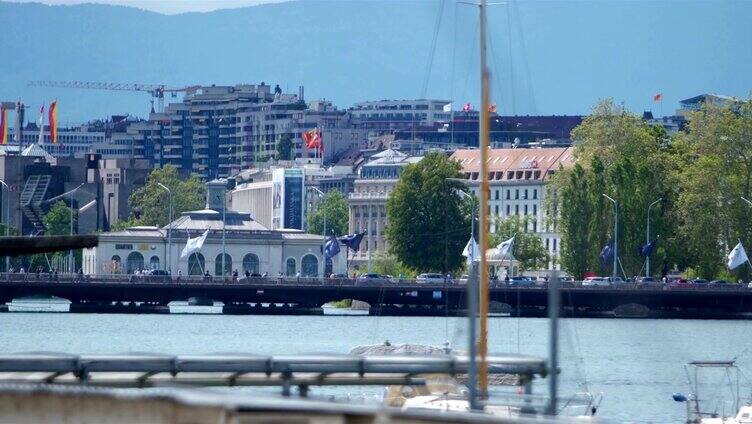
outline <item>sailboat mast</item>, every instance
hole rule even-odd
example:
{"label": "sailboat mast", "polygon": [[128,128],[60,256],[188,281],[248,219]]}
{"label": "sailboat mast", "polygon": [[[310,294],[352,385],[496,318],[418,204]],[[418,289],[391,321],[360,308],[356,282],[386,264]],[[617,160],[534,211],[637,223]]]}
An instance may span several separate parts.
{"label": "sailboat mast", "polygon": [[480,330],[478,346],[480,360],[478,372],[479,380],[480,396],[484,398],[488,397],[488,370],[487,357],[488,349],[487,345],[488,325],[487,319],[489,307],[489,274],[486,254],[488,247],[489,225],[489,199],[490,195],[488,175],[489,123],[489,71],[487,67],[486,50],[486,0],[480,0],[480,61],[481,83],[480,128],[479,138],[480,158],[480,236],[480,282],[479,286],[480,300],[479,316],[480,320]]}

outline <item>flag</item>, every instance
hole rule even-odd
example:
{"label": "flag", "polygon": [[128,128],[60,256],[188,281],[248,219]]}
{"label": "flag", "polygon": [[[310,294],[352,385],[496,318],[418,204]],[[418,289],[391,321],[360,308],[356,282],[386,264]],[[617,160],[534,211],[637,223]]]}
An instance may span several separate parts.
{"label": "flag", "polygon": [[658,102],[662,101],[662,93],[658,93],[653,96],[653,100],[656,102]]}
{"label": "flag", "polygon": [[651,255],[653,250],[657,243],[657,239],[646,244],[641,246],[637,248],[639,256],[647,257]]}
{"label": "flag", "polygon": [[443,106],[443,112],[451,112],[452,108],[452,103],[449,103]]}
{"label": "flag", "polygon": [[469,263],[473,261],[480,261],[479,250],[479,245],[472,236],[463,250],[462,256],[466,257],[468,262]]}
{"label": "flag", "polygon": [[613,259],[614,250],[613,245],[613,239],[611,239],[602,249],[599,256],[602,265],[605,265]]}
{"label": "flag", "polygon": [[39,126],[39,130],[38,143],[40,146],[43,144],[44,128],[44,104],[43,104],[40,109]]}
{"label": "flag", "polygon": [[318,128],[317,128],[302,132],[302,139],[303,137],[305,147],[309,149],[317,149],[323,150],[323,143],[322,139],[321,134]]}
{"label": "flag", "polygon": [[330,259],[337,255],[340,251],[339,243],[333,233],[325,244],[324,249],[324,256],[326,259]]}
{"label": "flag", "polygon": [[494,102],[494,104],[490,104],[488,108],[490,114],[491,113],[496,113],[497,111],[497,106]]}
{"label": "flag", "polygon": [[7,144],[7,136],[8,132],[7,123],[7,110],[1,107],[0,108],[0,144]]}
{"label": "flag", "polygon": [[465,103],[462,108],[463,112],[468,112],[472,110],[472,106],[471,103]]}
{"label": "flag", "polygon": [[354,251],[360,250],[359,249],[360,244],[366,232],[354,234],[348,235],[340,238],[339,241],[346,246]]}
{"label": "flag", "polygon": [[727,265],[730,270],[732,270],[736,268],[748,260],[748,258],[744,248],[740,241],[729,254],[728,257],[728,261]]}
{"label": "flag", "polygon": [[181,258],[185,258],[194,253],[199,251],[203,245],[208,235],[209,231],[208,228],[202,235],[195,238],[189,238],[184,248],[181,253]]}
{"label": "flag", "polygon": [[511,256],[513,253],[514,241],[515,237],[514,236],[509,239],[501,243],[497,246],[499,253],[502,257]]}
{"label": "flag", "polygon": [[56,100],[52,101],[49,107],[49,118],[48,120],[50,128],[50,139],[51,143],[56,143],[57,131],[57,104]]}

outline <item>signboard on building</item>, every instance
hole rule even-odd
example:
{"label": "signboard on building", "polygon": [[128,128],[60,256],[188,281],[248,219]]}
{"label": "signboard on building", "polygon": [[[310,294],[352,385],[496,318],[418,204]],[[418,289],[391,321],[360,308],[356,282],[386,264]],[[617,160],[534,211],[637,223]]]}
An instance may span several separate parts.
{"label": "signboard on building", "polygon": [[302,169],[277,169],[273,170],[272,181],[272,229],[278,229],[282,228],[293,229],[303,229],[304,217],[305,196],[304,183],[304,174]]}

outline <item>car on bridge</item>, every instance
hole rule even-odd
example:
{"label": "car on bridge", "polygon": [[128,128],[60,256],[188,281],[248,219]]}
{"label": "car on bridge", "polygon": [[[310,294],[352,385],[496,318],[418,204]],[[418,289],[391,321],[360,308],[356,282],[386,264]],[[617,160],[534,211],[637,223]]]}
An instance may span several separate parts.
{"label": "car on bridge", "polygon": [[452,283],[451,279],[444,275],[436,273],[424,273],[416,276],[416,283],[428,283],[435,284]]}
{"label": "car on bridge", "polygon": [[388,276],[375,273],[365,273],[367,274],[362,274],[356,278],[356,283],[361,284],[381,284],[393,282]]}
{"label": "car on bridge", "polygon": [[609,286],[612,285],[610,277],[600,277],[592,276],[586,278],[582,283],[583,288],[584,287]]}
{"label": "car on bridge", "polygon": [[528,277],[520,276],[516,276],[511,278],[507,281],[507,285],[515,287],[533,287],[537,284],[534,280]]}

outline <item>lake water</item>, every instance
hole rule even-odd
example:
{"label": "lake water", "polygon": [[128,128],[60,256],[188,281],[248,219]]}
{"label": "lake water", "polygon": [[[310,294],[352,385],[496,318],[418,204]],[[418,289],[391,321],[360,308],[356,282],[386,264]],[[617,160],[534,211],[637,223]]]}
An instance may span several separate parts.
{"label": "lake water", "polygon": [[[461,318],[348,316],[237,316],[197,314],[143,315],[44,313],[16,313],[0,313],[0,352],[51,351],[73,353],[117,353],[134,351],[185,354],[224,352],[245,352],[261,354],[286,354],[332,352],[345,353],[357,345],[383,343],[386,339],[393,343],[415,343],[442,346],[447,340],[453,348],[465,349],[465,320]],[[671,401],[672,392],[688,392],[683,365],[691,360],[736,359],[741,369],[752,375],[752,344],[748,338],[752,330],[752,321],[587,319],[562,319],[561,338],[562,395],[584,390],[604,394],[598,416],[622,422],[680,423],[685,419],[685,405]],[[547,354],[548,324],[545,319],[491,318],[489,327],[490,352],[519,353],[543,356]],[[742,379],[742,393],[749,394],[750,384]],[[545,386],[536,384],[536,393],[544,394]]]}

